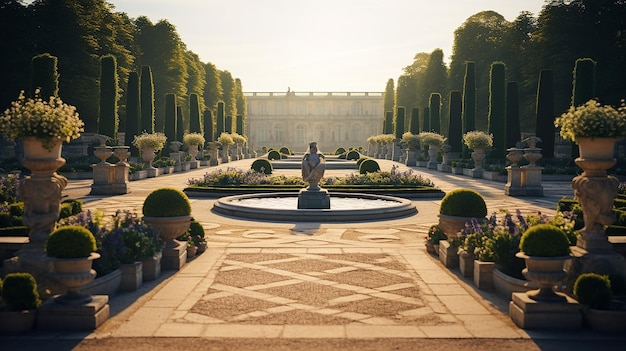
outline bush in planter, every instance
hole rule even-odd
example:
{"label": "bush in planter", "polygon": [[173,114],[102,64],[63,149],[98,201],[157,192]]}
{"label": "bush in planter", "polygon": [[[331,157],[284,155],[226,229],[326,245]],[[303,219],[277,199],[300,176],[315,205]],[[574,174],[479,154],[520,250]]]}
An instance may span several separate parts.
{"label": "bush in planter", "polygon": [[608,276],[592,273],[586,273],[580,275],[576,280],[573,287],[573,291],[574,295],[580,304],[587,306],[594,309],[609,309],[611,305],[612,294],[611,283]]}
{"label": "bush in planter", "polygon": [[72,226],[62,226],[52,232],[49,237],[46,246],[46,252],[49,257],[62,258],[80,258],[89,257],[91,253],[96,251],[96,241],[94,236],[89,230],[81,226],[76,225]]}
{"label": "bush in planter", "polygon": [[0,283],[1,289],[0,289],[2,297],[7,309],[13,311],[17,311],[37,309],[41,305],[41,300],[37,288],[36,282],[33,276],[29,273],[10,273],[5,277],[4,282]]}
{"label": "bush in planter", "polygon": [[272,174],[273,170],[271,163],[268,159],[259,158],[252,162],[251,169],[258,173],[271,174]]}
{"label": "bush in planter", "polygon": [[144,201],[142,211],[144,216],[149,217],[166,217],[187,216],[191,214],[191,206],[187,195],[178,189],[170,188],[161,188],[153,191],[148,195]]}
{"label": "bush in planter", "polygon": [[346,159],[349,160],[357,160],[360,158],[360,154],[359,152],[355,150],[350,150],[346,155]]}
{"label": "bush in planter", "polygon": [[440,214],[463,217],[485,218],[487,214],[487,209],[485,201],[479,193],[473,190],[463,188],[459,188],[447,193],[442,200],[440,206]]}
{"label": "bush in planter", "polygon": [[564,231],[557,227],[551,224],[538,224],[527,229],[523,234],[520,240],[519,248],[526,256],[547,257],[553,257],[568,256],[570,253],[570,243]]}

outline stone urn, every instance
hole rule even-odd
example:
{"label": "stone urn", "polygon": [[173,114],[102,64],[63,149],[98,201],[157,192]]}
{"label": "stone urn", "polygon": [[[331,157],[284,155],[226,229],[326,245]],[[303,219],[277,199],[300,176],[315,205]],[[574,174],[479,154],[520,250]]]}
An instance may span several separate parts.
{"label": "stone urn", "polygon": [[198,145],[196,144],[190,144],[188,147],[188,152],[191,157],[191,161],[196,161],[196,159],[199,153]]}
{"label": "stone urn", "polygon": [[484,161],[486,157],[485,149],[481,148],[476,148],[471,154],[472,159],[474,162],[475,167],[474,170],[482,170],[483,168]]}
{"label": "stone urn", "polygon": [[160,217],[143,217],[143,220],[152,227],[165,243],[165,247],[179,246],[179,243],[174,239],[188,230],[192,220],[192,216],[188,215],[189,216]]}
{"label": "stone urn", "polygon": [[526,266],[521,273],[530,281],[539,284],[540,288],[538,290],[534,290],[527,292],[528,296],[535,301],[550,302],[566,302],[565,296],[556,294],[552,288],[565,279],[567,275],[563,268],[566,261],[572,258],[571,256],[547,257],[528,256],[522,252],[518,252],[515,256],[525,260]]}
{"label": "stone urn", "polygon": [[155,158],[156,157],[155,152],[155,148],[150,147],[146,147],[141,149],[141,154],[142,160],[146,163],[147,167],[148,168],[153,169],[152,162]]}
{"label": "stone urn", "polygon": [[100,145],[102,146],[98,146],[94,147],[94,155],[102,161],[98,164],[101,165],[107,165],[109,164],[106,160],[114,154],[112,147],[108,146]]}
{"label": "stone urn", "polygon": [[52,265],[52,269],[51,276],[65,286],[68,292],[55,298],[55,302],[64,305],[81,305],[92,301],[92,295],[80,294],[79,288],[95,279],[96,275],[96,271],[92,269],[92,262],[102,256],[98,253],[93,252],[90,256],[82,258],[59,258],[47,257]]}

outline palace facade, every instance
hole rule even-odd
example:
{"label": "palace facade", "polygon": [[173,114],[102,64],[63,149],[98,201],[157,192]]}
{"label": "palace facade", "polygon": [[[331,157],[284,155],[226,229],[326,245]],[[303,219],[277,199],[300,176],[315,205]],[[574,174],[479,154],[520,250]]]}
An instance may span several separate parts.
{"label": "palace facade", "polygon": [[382,133],[383,121],[383,92],[297,92],[289,91],[285,92],[246,92],[247,110],[246,132],[251,149],[258,150],[263,147],[279,148],[284,146],[288,147],[294,152],[306,152],[309,142],[316,141],[322,153],[331,153],[338,147],[367,147],[366,139],[370,136]]}

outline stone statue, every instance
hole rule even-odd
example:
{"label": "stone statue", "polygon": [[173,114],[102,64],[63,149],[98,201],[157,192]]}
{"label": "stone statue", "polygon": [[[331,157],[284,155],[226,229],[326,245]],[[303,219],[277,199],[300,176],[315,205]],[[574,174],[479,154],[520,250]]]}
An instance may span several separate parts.
{"label": "stone statue", "polygon": [[318,183],[324,175],[325,169],[325,162],[324,155],[319,152],[317,146],[317,142],[311,142],[309,145],[309,150],[305,154],[302,161],[302,177],[304,181],[309,183],[309,190],[315,190],[319,189]]}

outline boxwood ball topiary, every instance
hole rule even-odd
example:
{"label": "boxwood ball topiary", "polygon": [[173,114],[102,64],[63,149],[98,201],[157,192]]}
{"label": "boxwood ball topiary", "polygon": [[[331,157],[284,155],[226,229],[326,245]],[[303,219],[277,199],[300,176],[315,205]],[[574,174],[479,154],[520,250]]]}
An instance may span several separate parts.
{"label": "boxwood ball topiary", "polygon": [[280,153],[283,154],[288,155],[292,155],[292,154],[291,150],[287,147],[281,147],[279,150]]}
{"label": "boxwood ball topiary", "polygon": [[487,214],[487,206],[482,196],[476,191],[469,189],[462,188],[460,189],[456,189],[447,193],[442,200],[440,206],[440,214],[452,216],[480,218],[485,218]]}
{"label": "boxwood ball topiary", "polygon": [[273,150],[271,150],[268,154],[268,159],[271,160],[277,160],[281,159],[281,155],[279,151]]}
{"label": "boxwood ball topiary", "polygon": [[366,156],[362,156],[364,157],[360,157],[359,160],[358,158],[356,162],[359,167],[361,163],[367,159],[368,159],[370,158]]}
{"label": "boxwood ball topiary", "polygon": [[191,208],[189,200],[186,194],[177,189],[171,188],[160,188],[150,193],[146,198],[143,205],[143,215],[147,217],[168,217],[187,216],[191,214]]}
{"label": "boxwood ball topiary", "polygon": [[350,150],[346,155],[346,159],[349,160],[357,160],[361,157],[359,152],[355,150]]}
{"label": "boxwood ball topiary", "polygon": [[334,154],[336,155],[340,155],[345,153],[346,152],[345,148],[341,147],[339,147],[335,150]]}
{"label": "boxwood ball topiary", "polygon": [[258,173],[271,174],[272,174],[273,169],[270,161],[267,159],[259,158],[261,159],[257,159],[252,163],[251,168],[251,169]]}
{"label": "boxwood ball topiary", "polygon": [[33,276],[29,273],[9,273],[5,278],[2,290],[2,298],[10,310],[19,311],[36,309],[41,305],[41,300],[37,288],[36,282]]}
{"label": "boxwood ball topiary", "polygon": [[91,253],[96,251],[96,241],[94,236],[89,230],[82,226],[62,226],[52,232],[49,237],[46,246],[46,252],[48,256],[58,258],[80,258],[89,257]]}
{"label": "boxwood ball topiary", "polygon": [[570,245],[565,233],[559,228],[553,225],[547,224],[538,224],[527,229],[522,235],[519,246],[520,250],[525,254],[529,256],[548,257],[553,257],[568,256],[570,253]]}
{"label": "boxwood ball topiary", "polygon": [[378,163],[373,159],[365,159],[359,166],[359,172],[360,174],[364,174],[376,172],[380,171],[380,168]]}
{"label": "boxwood ball topiary", "polygon": [[611,304],[612,294],[611,282],[607,276],[594,273],[584,273],[579,276],[574,283],[573,290],[574,295],[580,304],[587,306],[594,309],[609,309]]}

